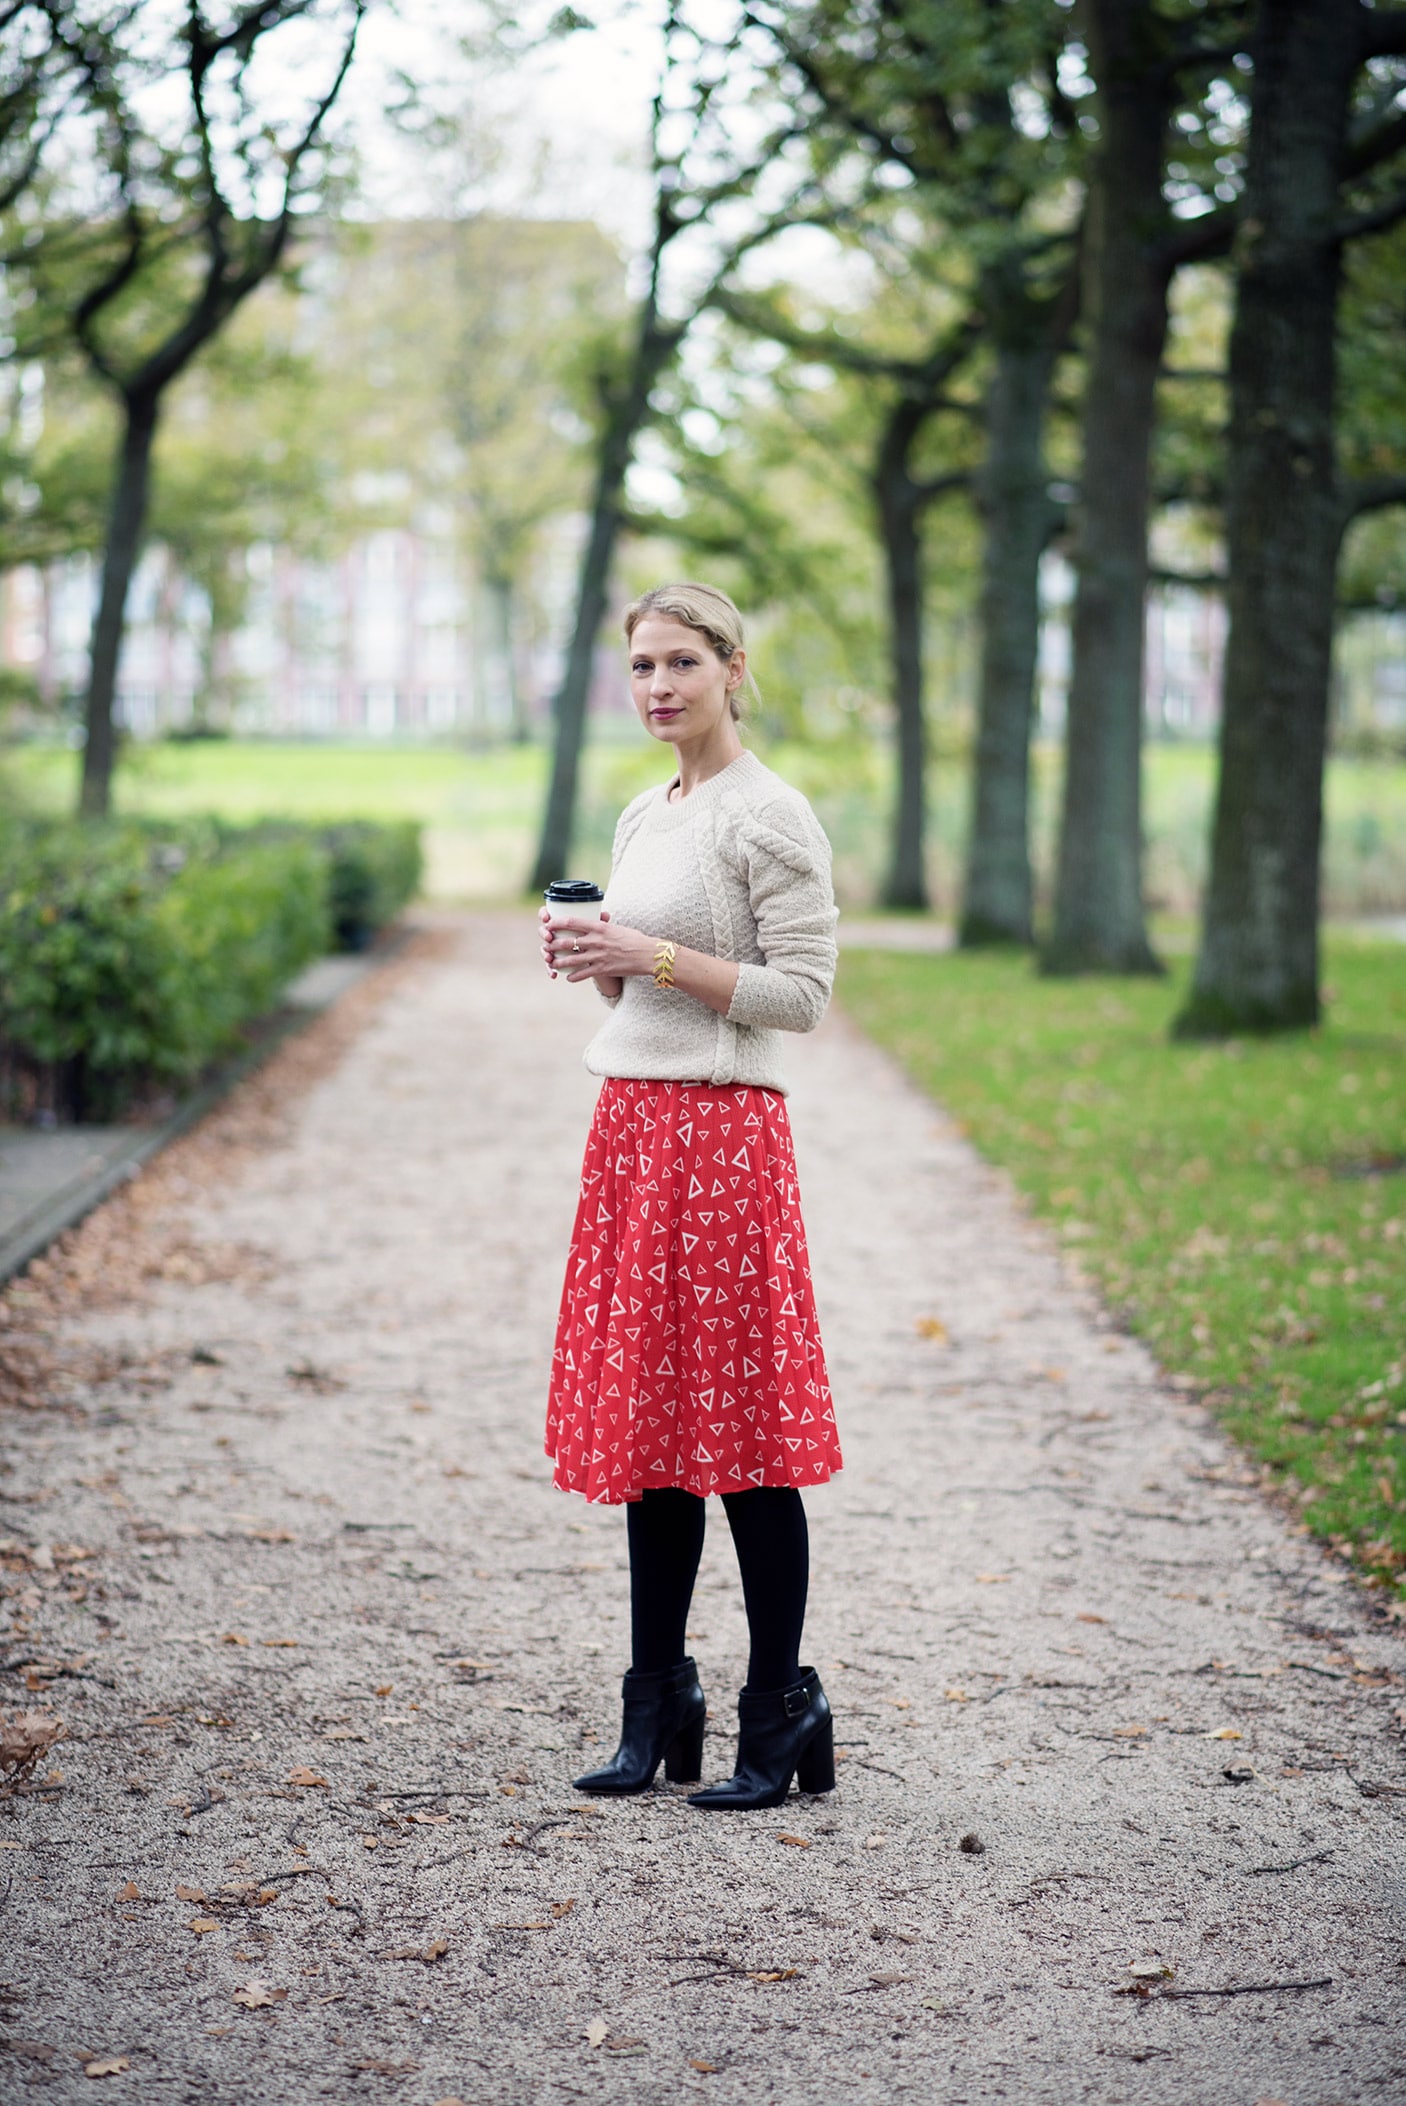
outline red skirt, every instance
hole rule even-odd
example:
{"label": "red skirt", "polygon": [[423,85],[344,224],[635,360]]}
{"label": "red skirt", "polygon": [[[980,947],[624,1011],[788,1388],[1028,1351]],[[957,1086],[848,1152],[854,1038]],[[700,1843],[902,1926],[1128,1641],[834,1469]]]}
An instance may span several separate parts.
{"label": "red skirt", "polygon": [[764,1089],[609,1078],[602,1088],[589,1134],[557,1332],[546,1435],[556,1484],[598,1502],[633,1501],[648,1487],[678,1487],[702,1496],[771,1485],[807,1486],[825,1482],[842,1464],[809,1270],[785,1099]]}

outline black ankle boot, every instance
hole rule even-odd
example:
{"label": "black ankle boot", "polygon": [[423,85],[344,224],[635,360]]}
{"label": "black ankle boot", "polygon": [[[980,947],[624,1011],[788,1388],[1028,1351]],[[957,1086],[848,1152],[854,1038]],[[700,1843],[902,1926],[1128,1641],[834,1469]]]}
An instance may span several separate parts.
{"label": "black ankle boot", "polygon": [[786,1690],[754,1693],[744,1688],[739,1698],[739,1743],[735,1775],[727,1782],[690,1796],[690,1805],[709,1810],[757,1809],[778,1806],[786,1799],[793,1773],[802,1792],[819,1793],[833,1789],[835,1782],[832,1719],[829,1704],[814,1668],[806,1668],[799,1683]]}
{"label": "black ankle boot", "polygon": [[622,1683],[623,1719],[620,1744],[609,1765],[575,1779],[574,1789],[587,1792],[622,1795],[642,1792],[650,1786],[662,1758],[669,1782],[692,1782],[700,1777],[706,1708],[694,1660],[688,1657],[676,1667],[656,1672],[627,1671]]}

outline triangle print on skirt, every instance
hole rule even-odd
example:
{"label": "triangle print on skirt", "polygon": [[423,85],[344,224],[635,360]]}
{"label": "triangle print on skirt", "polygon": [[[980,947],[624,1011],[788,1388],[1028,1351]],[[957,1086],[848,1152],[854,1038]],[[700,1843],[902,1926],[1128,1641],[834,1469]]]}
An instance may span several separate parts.
{"label": "triangle print on skirt", "polygon": [[[828,1481],[842,1463],[816,1313],[785,1098],[764,1089],[611,1078],[602,1087],[590,1131],[556,1337],[545,1441],[557,1485],[604,1503],[634,1500],[646,1488],[673,1486],[704,1496],[764,1485],[808,1486]],[[725,1182],[713,1173],[719,1160],[728,1166]]]}

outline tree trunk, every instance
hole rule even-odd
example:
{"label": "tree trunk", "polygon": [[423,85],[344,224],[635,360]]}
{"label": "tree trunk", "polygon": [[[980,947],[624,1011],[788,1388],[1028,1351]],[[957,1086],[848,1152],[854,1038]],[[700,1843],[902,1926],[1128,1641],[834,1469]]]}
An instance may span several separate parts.
{"label": "tree trunk", "polygon": [[1334,231],[1352,82],[1359,60],[1359,0],[1260,0],[1251,109],[1251,134],[1230,360],[1231,410],[1227,469],[1228,633],[1218,783],[1203,930],[1191,995],[1174,1028],[1181,1037],[1312,1025],[1319,1017],[1318,940],[1322,781],[1330,688],[1334,590],[1341,517],[1334,463],[1335,327],[1341,248]]}
{"label": "tree trunk", "polygon": [[619,529],[622,494],[637,435],[646,418],[653,385],[676,345],[677,336],[664,334],[648,313],[639,335],[627,387],[609,403],[599,455],[589,531],[579,573],[575,620],[563,678],[553,704],[553,765],[548,797],[529,888],[537,892],[567,872],[575,819],[580,765],[596,644],[605,610],[611,565]]}
{"label": "tree trunk", "polygon": [[86,734],[79,812],[84,817],[104,817],[109,812],[116,743],[114,717],[117,676],[125,627],[128,590],[140,553],[149,500],[152,449],[158,420],[159,394],[145,393],[124,397],[124,424],[119,447],[104,555],[101,591],[91,639],[89,680],[85,708]]}
{"label": "tree trunk", "polygon": [[926,741],[923,655],[921,492],[911,474],[908,456],[926,414],[920,404],[905,396],[896,404],[882,438],[874,473],[874,488],[886,564],[897,765],[890,865],[882,895],[884,906],[925,910],[929,904],[925,864],[925,775]]}
{"label": "tree trunk", "polygon": [[977,740],[959,943],[963,947],[1033,943],[1028,817],[1030,740],[1039,632],[1039,562],[1053,523],[1042,444],[1044,417],[1059,343],[1053,309],[1022,298],[1016,328],[1009,317],[995,345],[995,368],[986,398],[986,454],[977,482],[977,503],[984,530],[980,608],[981,642]]}
{"label": "tree trunk", "polygon": [[1087,17],[1101,131],[1091,172],[1086,224],[1084,306],[1090,333],[1083,427],[1084,451],[1075,545],[1077,575],[1062,817],[1052,930],[1040,957],[1045,972],[1152,972],[1160,969],[1146,937],[1142,899],[1140,777],[1149,482],[1157,378],[1165,340],[1170,266],[1163,247],[1162,151],[1175,80],[1161,47],[1164,26],[1146,0],[1090,0]]}
{"label": "tree trunk", "polygon": [[530,731],[517,664],[514,610],[515,599],[513,581],[506,573],[490,570],[484,582],[492,606],[496,645],[502,670],[503,694],[507,709],[510,740],[516,744],[528,743]]}

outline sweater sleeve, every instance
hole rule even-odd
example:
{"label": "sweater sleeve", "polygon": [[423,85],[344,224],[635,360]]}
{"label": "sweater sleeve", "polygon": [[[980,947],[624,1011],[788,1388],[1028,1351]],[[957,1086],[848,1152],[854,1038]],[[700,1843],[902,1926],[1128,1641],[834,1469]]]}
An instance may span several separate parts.
{"label": "sweater sleeve", "polygon": [[801,1032],[814,1029],[824,1014],[832,988],[837,958],[835,931],[838,915],[833,898],[830,844],[808,804],[798,797],[740,813],[735,824],[743,874],[764,964],[742,963],[727,1020],[738,1025]]}

